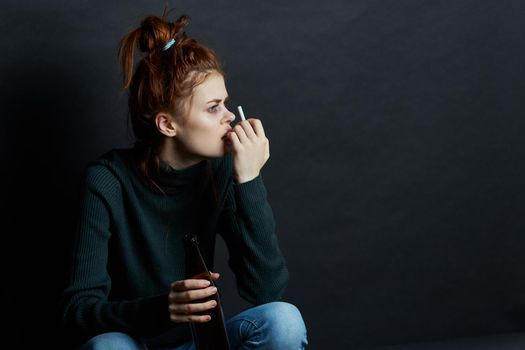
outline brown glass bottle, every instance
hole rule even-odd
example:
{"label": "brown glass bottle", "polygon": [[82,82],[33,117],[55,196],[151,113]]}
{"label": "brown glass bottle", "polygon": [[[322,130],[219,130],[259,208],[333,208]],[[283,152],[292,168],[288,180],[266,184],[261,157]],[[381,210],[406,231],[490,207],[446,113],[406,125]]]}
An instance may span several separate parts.
{"label": "brown glass bottle", "polygon": [[[211,320],[204,323],[190,323],[191,332],[195,344],[196,350],[230,350],[230,348],[219,292],[207,298],[196,300],[195,302],[204,302],[214,299],[217,303],[217,307],[195,314],[207,314],[211,316]],[[186,278],[197,279],[205,279],[210,281],[211,285],[217,287],[212,279],[209,271],[207,268],[199,248],[199,244],[196,235],[188,234],[185,238],[186,266]]]}

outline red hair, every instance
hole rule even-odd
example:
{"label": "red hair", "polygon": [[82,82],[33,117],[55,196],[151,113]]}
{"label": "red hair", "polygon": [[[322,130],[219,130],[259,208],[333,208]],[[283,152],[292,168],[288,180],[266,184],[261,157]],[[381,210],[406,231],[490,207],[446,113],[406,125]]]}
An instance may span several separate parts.
{"label": "red hair", "polygon": [[[161,139],[161,135],[156,128],[155,117],[159,112],[166,112],[171,113],[176,117],[183,115],[187,103],[197,85],[203,82],[210,73],[216,72],[225,75],[218,57],[214,51],[203,45],[193,38],[187,36],[185,28],[189,21],[189,16],[181,15],[175,23],[166,20],[166,10],[162,16],[148,16],[142,19],[139,27],[129,32],[121,39],[118,49],[118,54],[123,74],[123,89],[129,92],[128,111],[135,139],[135,149],[139,151],[139,168],[148,180],[152,180],[149,174],[152,164],[158,169],[158,161],[156,155],[156,150]],[[136,49],[140,51],[142,55],[133,73],[133,69]],[[170,48],[165,48],[170,39],[175,39],[175,43]]]}

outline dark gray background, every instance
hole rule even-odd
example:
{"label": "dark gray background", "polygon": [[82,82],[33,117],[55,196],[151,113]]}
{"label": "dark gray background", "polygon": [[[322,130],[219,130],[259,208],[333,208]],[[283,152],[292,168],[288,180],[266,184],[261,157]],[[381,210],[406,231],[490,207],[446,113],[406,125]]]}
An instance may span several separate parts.
{"label": "dark gray background", "polygon": [[[521,331],[525,325],[524,221],[524,124],[525,2],[520,0],[498,1],[343,0],[331,1],[186,1],[168,2],[175,9],[172,19],[185,12],[193,19],[186,32],[218,51],[228,75],[227,84],[233,107],[241,103],[248,116],[262,119],[271,145],[271,158],[262,171],[277,222],[277,232],[292,275],[285,297],[301,309],[309,331],[310,349],[350,349]],[[164,1],[3,1],[0,11],[3,195],[2,273],[3,331],[23,349],[39,344],[58,346],[64,337],[56,326],[56,300],[64,280],[68,245],[74,224],[77,184],[85,163],[111,148],[126,146],[131,142],[126,125],[126,95],[120,89],[121,77],[115,53],[119,39],[146,15],[163,13]],[[223,273],[221,288],[227,313],[233,313],[245,306],[232,289],[233,278],[226,268],[223,243],[218,244],[217,269]]]}

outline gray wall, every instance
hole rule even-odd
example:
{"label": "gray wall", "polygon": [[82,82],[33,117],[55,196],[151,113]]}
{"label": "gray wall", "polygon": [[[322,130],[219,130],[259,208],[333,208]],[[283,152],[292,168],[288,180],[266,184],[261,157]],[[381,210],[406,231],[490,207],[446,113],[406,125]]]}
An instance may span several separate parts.
{"label": "gray wall", "polygon": [[[232,106],[242,104],[246,115],[262,119],[271,144],[271,159],[262,171],[277,222],[278,236],[292,274],[286,298],[300,307],[308,327],[311,349],[346,349],[515,331],[525,327],[524,220],[525,93],[524,72],[525,2],[519,0],[497,1],[336,0],[332,1],[185,1],[169,2],[176,16],[185,12],[193,18],[187,32],[216,50],[224,60]],[[34,344],[56,344],[63,337],[56,326],[56,299],[64,280],[68,244],[74,224],[76,186],[85,163],[108,149],[130,144],[126,123],[126,95],[121,91],[116,52],[118,40],[146,14],[162,14],[164,1],[2,1],[0,10],[0,65],[2,109],[3,221],[7,223],[2,235],[2,297],[8,334],[24,348]],[[223,272],[222,289],[227,313],[233,313],[245,306],[232,289],[232,277],[226,268],[224,246],[219,242],[217,269]]]}

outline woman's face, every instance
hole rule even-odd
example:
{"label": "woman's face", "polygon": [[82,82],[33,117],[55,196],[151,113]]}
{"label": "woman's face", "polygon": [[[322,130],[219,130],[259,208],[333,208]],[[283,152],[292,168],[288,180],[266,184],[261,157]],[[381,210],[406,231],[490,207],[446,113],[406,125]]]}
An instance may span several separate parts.
{"label": "woman's face", "polygon": [[224,137],[231,128],[230,123],[234,121],[235,115],[226,108],[225,104],[228,100],[228,95],[223,76],[218,73],[211,73],[203,82],[194,88],[193,93],[193,97],[190,101],[187,112],[183,117],[183,122],[178,126],[176,140],[178,155],[185,158],[184,163],[193,162],[208,158],[222,157],[229,151]]}

